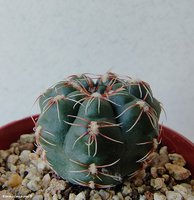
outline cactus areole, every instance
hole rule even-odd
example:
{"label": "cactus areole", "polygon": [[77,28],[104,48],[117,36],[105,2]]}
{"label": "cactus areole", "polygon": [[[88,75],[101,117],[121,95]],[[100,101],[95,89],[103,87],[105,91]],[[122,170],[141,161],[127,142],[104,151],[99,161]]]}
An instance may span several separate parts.
{"label": "cactus areole", "polygon": [[161,109],[160,103],[154,98],[150,87],[146,82],[139,80],[135,80],[127,76],[119,76],[114,73],[109,72],[101,76],[89,75],[85,74],[79,75],[73,75],[46,90],[39,98],[39,102],[41,113],[35,127],[36,143],[42,151],[43,156],[53,170],[61,177],[71,183],[92,188],[105,188],[112,187],[122,182],[123,178],[135,175],[142,169],[151,158],[151,154],[154,149],[154,138],[157,138],[159,129],[158,121]]}

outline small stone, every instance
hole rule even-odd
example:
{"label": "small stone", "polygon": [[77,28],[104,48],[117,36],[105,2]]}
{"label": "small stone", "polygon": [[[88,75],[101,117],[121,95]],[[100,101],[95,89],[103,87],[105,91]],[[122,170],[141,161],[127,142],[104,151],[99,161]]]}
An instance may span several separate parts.
{"label": "small stone", "polygon": [[26,171],[29,173],[25,176],[25,178],[30,180],[34,178],[35,177],[40,177],[40,173],[38,172],[36,167],[32,165],[30,165],[28,169],[27,167]]}
{"label": "small stone", "polygon": [[12,154],[14,155],[10,155],[7,160],[7,164],[8,163],[14,164],[18,161],[19,157],[20,156],[16,155]]}
{"label": "small stone", "polygon": [[137,188],[139,194],[143,194],[144,193],[146,189],[146,185],[142,185],[138,187]]}
{"label": "small stone", "polygon": [[20,153],[19,147],[15,147],[14,150],[15,154],[17,155],[21,154]]}
{"label": "small stone", "polygon": [[168,153],[167,146],[164,146],[160,148],[159,153],[161,155],[165,155],[163,154],[168,155]]}
{"label": "small stone", "polygon": [[20,152],[21,151],[26,150],[30,150],[31,151],[35,148],[33,143],[24,143],[26,144],[21,144],[19,147]]}
{"label": "small stone", "polygon": [[0,173],[3,174],[5,173],[5,167],[0,167]]}
{"label": "small stone", "polygon": [[160,192],[164,194],[166,194],[164,193],[170,189],[165,185],[165,186],[160,189]]}
{"label": "small stone", "polygon": [[170,160],[171,161],[173,162],[171,163],[181,166],[185,166],[186,162],[182,155],[175,153],[171,154],[168,155],[168,156]]}
{"label": "small stone", "polygon": [[112,200],[120,200],[119,196],[115,195],[112,197]]}
{"label": "small stone", "polygon": [[160,155],[160,161],[158,166],[162,166],[169,162],[168,153],[167,148],[168,147],[164,146],[160,149],[159,153]]}
{"label": "small stone", "polygon": [[146,200],[146,197],[144,195],[140,195],[139,199],[137,200]]}
{"label": "small stone", "polygon": [[161,193],[157,192],[155,193],[154,194],[154,200],[166,200],[166,196]]}
{"label": "small stone", "polygon": [[180,193],[172,191],[167,191],[166,194],[167,200],[183,200],[183,198]]}
{"label": "small stone", "polygon": [[188,195],[186,200],[194,200],[194,195]]}
{"label": "small stone", "polygon": [[19,143],[15,142],[11,144],[10,147],[18,147],[19,145]]}
{"label": "small stone", "polygon": [[126,200],[131,200],[133,199],[129,196],[127,196],[123,199]]}
{"label": "small stone", "polygon": [[2,177],[0,177],[0,185],[2,185],[7,181],[6,178]]}
{"label": "small stone", "polygon": [[151,167],[150,171],[153,178],[156,178],[158,176],[157,172],[157,168],[155,167]]}
{"label": "small stone", "polygon": [[27,176],[26,175],[26,170],[27,166],[25,164],[21,164],[18,166],[19,172],[19,174],[23,177]]}
{"label": "small stone", "polygon": [[20,137],[20,142],[24,144],[25,143],[33,143],[35,139],[35,135],[33,134],[22,134]]}
{"label": "small stone", "polygon": [[76,197],[75,200],[86,200],[86,197],[84,192],[80,192]]}
{"label": "small stone", "polygon": [[64,180],[58,180],[55,178],[54,178],[50,181],[49,186],[45,191],[50,194],[54,195],[56,192],[60,193],[60,191],[65,190],[67,184],[66,183]]}
{"label": "small stone", "polygon": [[22,177],[20,176],[18,175],[20,174],[15,173],[11,174],[11,175],[8,180],[7,184],[12,187],[15,187],[21,184],[22,182]]}
{"label": "small stone", "polygon": [[143,183],[143,179],[138,177],[136,177],[133,181],[135,186],[141,186]]}
{"label": "small stone", "polygon": [[44,199],[47,200],[53,200],[52,196],[54,195],[51,195],[49,192],[48,194],[45,190],[44,197]]}
{"label": "small stone", "polygon": [[117,195],[119,198],[119,200],[124,200],[123,196],[120,191],[119,193],[118,191]]}
{"label": "small stone", "polygon": [[29,156],[30,160],[34,165],[34,167],[35,165],[39,173],[42,173],[44,170],[49,168],[46,162],[41,159],[36,153],[30,153]]}
{"label": "small stone", "polygon": [[49,174],[47,174],[43,177],[42,182],[42,186],[43,188],[47,188],[50,183],[51,179]]}
{"label": "small stone", "polygon": [[158,190],[164,187],[165,187],[164,179],[162,178],[157,178],[155,179],[151,179],[151,185],[154,189]]}
{"label": "small stone", "polygon": [[193,178],[190,182],[191,185],[194,186],[194,180]]}
{"label": "small stone", "polygon": [[166,169],[162,166],[158,167],[157,168],[157,174],[160,175],[164,175],[166,173]]}
{"label": "small stone", "polygon": [[177,180],[184,180],[188,178],[191,174],[191,172],[185,168],[181,166],[169,163],[168,163],[166,164],[165,165],[165,166],[169,173],[171,175]]}
{"label": "small stone", "polygon": [[3,161],[4,160],[9,156],[9,152],[5,150],[0,150],[0,159],[1,157]]}
{"label": "small stone", "polygon": [[102,189],[99,191],[99,193],[100,197],[104,200],[108,199],[109,195],[110,194],[106,191]]}
{"label": "small stone", "polygon": [[33,191],[38,191],[40,188],[39,181],[40,183],[40,178],[39,177],[35,177],[27,183],[27,188],[28,188]]}
{"label": "small stone", "polygon": [[167,183],[168,182],[170,177],[169,176],[168,174],[164,174],[163,176],[162,174],[162,178],[164,178],[164,181]]}
{"label": "small stone", "polygon": [[181,185],[175,185],[174,187],[173,185],[173,190],[176,192],[180,193],[185,199],[187,199],[188,193],[187,189]]}
{"label": "small stone", "polygon": [[138,177],[142,179],[146,176],[146,170],[144,169],[142,169],[138,171]]}
{"label": "small stone", "polygon": [[[181,183],[180,185],[187,189],[187,193],[190,194],[192,193],[192,185],[191,185],[187,183]],[[194,193],[194,190],[193,191]]]}
{"label": "small stone", "polygon": [[139,196],[138,192],[136,188],[133,188],[132,191],[131,195],[132,199],[136,200],[137,198],[138,200]]}
{"label": "small stone", "polygon": [[58,198],[57,194],[54,194],[52,198],[52,200],[58,200]]}
{"label": "small stone", "polygon": [[94,192],[92,196],[90,193],[90,200],[102,200],[102,198],[99,193],[98,194],[96,190],[95,193]]}
{"label": "small stone", "polygon": [[11,147],[8,149],[9,153],[10,154],[14,154],[14,149],[16,148],[12,147]]}
{"label": "small stone", "polygon": [[130,186],[126,187],[128,186],[124,186],[122,189],[122,193],[125,197],[126,196],[132,193],[132,188]]}
{"label": "small stone", "polygon": [[33,196],[35,197],[32,198],[32,200],[43,200],[43,195],[38,194],[40,195],[37,194]]}
{"label": "small stone", "polygon": [[154,196],[152,192],[148,191],[147,190],[144,194],[144,195],[146,199],[147,200],[153,200],[154,198]]}
{"label": "small stone", "polygon": [[153,152],[152,154],[153,158],[151,162],[151,165],[154,166],[159,166],[160,160],[160,156],[157,152]]}
{"label": "small stone", "polygon": [[38,160],[39,159],[39,155],[35,153],[31,153],[30,151],[29,158],[31,161]]}
{"label": "small stone", "polygon": [[30,161],[30,160],[29,156],[31,152],[28,150],[23,150],[20,155],[19,158],[20,159],[22,163],[26,163]]}
{"label": "small stone", "polygon": [[69,200],[75,200],[76,196],[74,193],[70,193],[69,198]]}
{"label": "small stone", "polygon": [[9,163],[8,168],[9,168],[11,172],[16,172],[17,168],[17,166]]}
{"label": "small stone", "polygon": [[109,190],[109,194],[111,198],[113,196],[115,195],[115,191],[113,190]]}
{"label": "small stone", "polygon": [[22,196],[27,196],[31,191],[29,189],[22,185],[20,185],[14,188],[14,193],[16,194],[20,194]]}

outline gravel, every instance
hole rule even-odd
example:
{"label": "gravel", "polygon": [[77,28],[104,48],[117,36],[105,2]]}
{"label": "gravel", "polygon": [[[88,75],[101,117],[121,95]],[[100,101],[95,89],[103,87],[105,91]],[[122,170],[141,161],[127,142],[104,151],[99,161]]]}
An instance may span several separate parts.
{"label": "gravel", "polygon": [[86,188],[79,186],[73,185],[57,176],[40,156],[34,145],[34,134],[26,134],[21,136],[18,141],[10,145],[10,148],[6,150],[0,150],[0,200],[8,199],[10,200],[18,199],[47,200],[55,200],[59,199],[64,200],[194,200],[194,181],[191,176],[191,172],[186,167],[186,162],[181,154],[173,153],[168,153],[168,150],[166,146],[159,146],[156,152],[153,153],[153,159],[147,168],[141,171],[137,176],[130,179],[125,179],[123,183],[113,188],[102,189],[98,190]]}

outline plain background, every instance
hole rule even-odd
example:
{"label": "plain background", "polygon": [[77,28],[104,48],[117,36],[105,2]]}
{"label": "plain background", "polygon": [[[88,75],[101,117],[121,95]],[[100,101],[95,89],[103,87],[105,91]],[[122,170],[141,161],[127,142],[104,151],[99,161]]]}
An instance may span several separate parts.
{"label": "plain background", "polygon": [[33,106],[35,99],[48,87],[54,83],[72,74],[88,72],[102,74],[110,69],[114,72],[142,79],[150,83],[155,97],[161,101],[167,114],[167,121],[162,113],[160,122],[179,132],[194,142],[194,91],[193,87],[194,83],[194,1],[190,0],[125,0],[68,0],[39,1],[33,0],[14,0],[1,0],[0,5],[0,125],[40,112],[37,105]]}

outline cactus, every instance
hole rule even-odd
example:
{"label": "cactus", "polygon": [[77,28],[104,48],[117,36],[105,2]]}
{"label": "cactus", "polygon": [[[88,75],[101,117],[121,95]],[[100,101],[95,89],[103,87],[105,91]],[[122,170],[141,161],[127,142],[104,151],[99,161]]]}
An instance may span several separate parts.
{"label": "cactus", "polygon": [[35,127],[36,144],[41,148],[43,157],[54,171],[61,177],[71,183],[92,188],[106,188],[114,186],[121,183],[124,178],[132,176],[138,173],[146,164],[151,158],[151,154],[154,149],[154,140],[158,137],[159,126],[158,121],[161,109],[160,103],[154,98],[150,87],[146,82],[139,80],[135,80],[127,76],[120,76],[111,72],[101,76],[89,75],[85,74],[79,75],[73,75],[46,90],[39,98],[39,102],[41,113]]}

